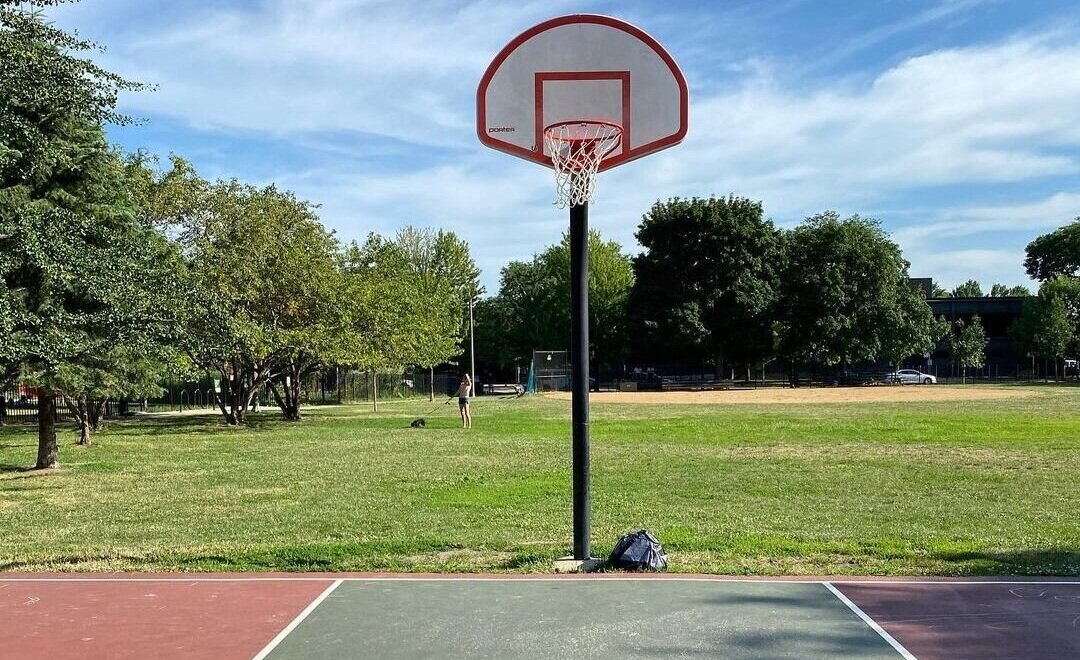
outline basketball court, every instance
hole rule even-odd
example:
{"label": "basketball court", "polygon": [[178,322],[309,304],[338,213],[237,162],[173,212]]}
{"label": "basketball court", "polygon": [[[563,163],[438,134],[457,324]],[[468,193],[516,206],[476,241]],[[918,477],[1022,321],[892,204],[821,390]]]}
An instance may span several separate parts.
{"label": "basketball court", "polygon": [[[803,660],[984,660],[994,658],[1053,660],[1080,657],[1080,580],[1004,580],[744,579],[700,576],[599,574],[562,576],[306,574],[35,575],[0,575],[0,658],[195,658],[277,660],[320,658],[654,659],[719,658],[734,660],[789,658]],[[573,482],[573,561],[590,561],[589,439],[588,210],[596,191],[597,175],[679,144],[689,132],[690,87],[671,54],[645,31],[613,17],[578,14],[551,19],[522,32],[497,53],[476,88],[476,131],[481,144],[554,171],[556,205],[569,209]],[[898,391],[938,394],[929,389]],[[741,394],[709,393],[728,399]]]}
{"label": "basketball court", "polygon": [[381,658],[655,658],[721,658],[739,660],[751,658],[977,660],[996,658],[1052,660],[1080,657],[1080,580],[1005,580],[746,579],[670,575],[485,576],[282,574],[129,575],[33,575],[0,577],[0,656],[16,658],[214,658],[218,659]]}

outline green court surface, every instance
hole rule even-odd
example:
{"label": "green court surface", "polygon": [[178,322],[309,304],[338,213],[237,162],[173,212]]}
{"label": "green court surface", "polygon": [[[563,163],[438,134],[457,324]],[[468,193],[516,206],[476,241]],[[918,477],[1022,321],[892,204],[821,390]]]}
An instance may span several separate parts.
{"label": "green court surface", "polygon": [[904,657],[823,583],[809,583],[625,580],[406,580],[348,580],[338,585],[264,656],[273,660],[320,658],[456,658],[578,660],[606,658],[724,658],[730,660],[758,658],[893,660]]}

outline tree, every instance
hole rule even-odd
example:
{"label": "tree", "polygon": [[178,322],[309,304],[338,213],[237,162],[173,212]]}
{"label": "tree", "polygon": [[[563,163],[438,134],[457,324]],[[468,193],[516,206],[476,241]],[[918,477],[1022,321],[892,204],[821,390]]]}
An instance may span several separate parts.
{"label": "tree", "polygon": [[1064,300],[1060,297],[1052,297],[1043,302],[1040,317],[1040,323],[1033,337],[1033,343],[1037,354],[1053,358],[1055,369],[1055,380],[1058,376],[1058,368],[1061,358],[1065,356],[1066,352],[1075,341],[1075,329]]}
{"label": "tree", "polygon": [[655,204],[643,218],[635,237],[645,250],[633,260],[635,282],[628,305],[642,334],[641,349],[646,352],[663,352],[714,363],[718,379],[726,362],[747,366],[766,357],[773,348],[772,312],[776,301],[777,275],[780,265],[780,237],[772,222],[764,217],[762,203],[733,195],[726,198],[673,199]]}
{"label": "tree", "polygon": [[905,360],[914,355],[930,352],[948,332],[949,328],[947,321],[933,319],[933,313],[921,291],[917,288],[908,286],[905,290],[898,290],[896,304],[885,307],[884,323],[881,329],[881,348],[880,355],[885,358],[896,368],[900,368]]}
{"label": "tree", "polygon": [[983,297],[983,291],[980,284],[975,280],[969,280],[953,288],[951,293],[951,297],[958,298],[968,298]]}
{"label": "tree", "polygon": [[[406,252],[393,241],[372,233],[363,244],[352,242],[346,250],[344,267],[348,304],[347,314],[348,330],[344,347],[345,363],[365,369],[372,373],[373,383],[377,385],[376,374],[382,369],[405,366],[418,352],[417,339],[422,330],[413,324],[418,320],[423,321],[424,303],[419,289],[410,275]],[[373,409],[378,410],[377,390],[374,390]]]}
{"label": "tree", "polygon": [[1080,217],[1077,217],[1073,222],[1055,231],[1037,238],[1026,247],[1025,269],[1032,278],[1041,281],[1046,281],[1059,275],[1076,276],[1080,275]]}
{"label": "tree", "polygon": [[[528,262],[512,262],[502,269],[499,294],[485,301],[476,309],[477,331],[484,357],[491,364],[507,368],[515,364],[527,364],[533,350],[545,348],[553,349],[568,346],[570,337],[570,259],[568,234],[559,243],[548,247]],[[590,350],[600,369],[615,369],[621,362],[627,346],[626,304],[633,281],[631,262],[617,242],[605,240],[598,232],[589,231]]]}
{"label": "tree", "polygon": [[932,293],[931,298],[946,298],[951,296],[950,292],[946,289],[935,282],[932,286]]}
{"label": "tree", "polygon": [[1065,354],[1072,355],[1080,355],[1080,277],[1075,277],[1064,275],[1060,275],[1043,282],[1039,290],[1039,297],[1047,301],[1054,300],[1059,300],[1066,316],[1069,320],[1072,330],[1072,339],[1065,347]]}
{"label": "tree", "polygon": [[408,226],[399,231],[393,242],[402,258],[396,262],[399,271],[396,276],[405,280],[404,285],[413,288],[420,302],[410,309],[412,320],[410,324],[414,338],[406,361],[429,369],[429,398],[434,400],[434,367],[460,355],[462,338],[467,331],[467,307],[483,289],[479,284],[479,271],[472,258],[467,244],[451,232],[416,228]]}
{"label": "tree", "polygon": [[145,228],[133,221],[128,190],[118,160],[105,143],[101,125],[106,122],[123,123],[129,120],[115,111],[118,92],[142,88],[77,56],[95,46],[46,23],[39,10],[54,1],[0,0],[0,272],[7,289],[0,297],[0,370],[7,378],[15,371],[30,377],[39,386],[39,439],[37,468],[49,468],[58,465],[54,417],[60,365],[76,364],[125,341],[137,344],[158,325],[147,321],[141,286],[154,283],[153,260],[160,245]]}
{"label": "tree", "polygon": [[63,384],[62,396],[76,423],[79,433],[78,445],[87,446],[92,444],[92,434],[102,430],[105,420],[104,413],[108,401],[126,398],[154,396],[160,394],[166,367],[159,357],[159,351],[134,350],[126,346],[104,347],[105,352],[79,362],[63,364],[58,367],[57,380]]}
{"label": "tree", "polygon": [[1044,282],[1040,287],[1038,295],[1026,301],[1021,315],[1009,329],[1010,337],[1033,355],[1054,360],[1056,373],[1058,363],[1062,357],[1073,354],[1080,349],[1080,278],[1059,275]]}
{"label": "tree", "polygon": [[331,364],[337,363],[345,356],[339,340],[347,332],[345,309],[348,303],[344,298],[346,289],[336,242],[331,234],[309,224],[295,235],[300,251],[309,250],[310,258],[306,265],[306,276],[294,280],[290,277],[285,283],[292,288],[296,297],[285,303],[279,341],[285,348],[275,375],[268,382],[271,393],[285,420],[298,421],[302,418],[300,405],[302,387],[309,377]]}
{"label": "tree", "polygon": [[[623,359],[627,345],[626,305],[634,280],[631,262],[617,242],[605,240],[597,231],[589,231],[589,291],[590,359],[596,361],[597,372],[617,370]],[[571,332],[570,321],[570,243],[568,234],[564,234],[561,242],[548,248],[538,257],[543,275],[541,280],[547,288],[540,299],[551,308],[546,316],[552,320],[551,332],[562,341],[554,346],[568,344]]]}
{"label": "tree", "polygon": [[1031,291],[1026,287],[1021,285],[1013,286],[1009,286],[1002,284],[994,283],[988,296],[993,297],[1026,297],[1031,296]]}
{"label": "tree", "polygon": [[966,370],[970,367],[981,368],[985,363],[985,348],[988,343],[980,317],[976,314],[966,325],[963,320],[956,320],[949,341],[949,348],[954,362],[962,368],[962,382],[966,381]]}
{"label": "tree", "polygon": [[923,297],[909,285],[908,266],[898,246],[887,237],[876,220],[854,216],[842,220],[835,212],[826,212],[807,219],[804,223],[784,235],[784,252],[778,309],[781,353],[791,366],[794,385],[799,363],[847,366],[853,362],[889,358],[898,362],[912,354],[930,348],[936,335],[935,322]]}
{"label": "tree", "polygon": [[515,325],[516,321],[507,297],[499,294],[478,300],[474,308],[476,343],[478,354],[477,361],[490,369],[505,372],[524,365],[529,349],[523,347],[517,339],[521,329]]}
{"label": "tree", "polygon": [[568,310],[560,310],[551,301],[554,285],[548,281],[547,272],[537,255],[530,262],[512,261],[502,268],[498,294],[479,302],[474,309],[479,359],[487,365],[507,369],[514,365],[528,365],[533,350],[545,347],[563,347],[569,342],[568,335],[555,331],[556,326],[568,327]]}
{"label": "tree", "polygon": [[299,391],[305,379],[331,357],[339,354],[345,321],[341,311],[344,286],[339,265],[339,246],[334,236],[321,225],[311,205],[273,186],[259,188],[231,180],[212,183],[201,178],[187,162],[174,156],[169,171],[152,172],[143,163],[139,187],[148,219],[168,227],[181,251],[184,263],[178,280],[186,296],[180,347],[195,365],[217,376],[216,402],[227,424],[243,424],[260,389],[270,387],[286,419],[299,419]]}

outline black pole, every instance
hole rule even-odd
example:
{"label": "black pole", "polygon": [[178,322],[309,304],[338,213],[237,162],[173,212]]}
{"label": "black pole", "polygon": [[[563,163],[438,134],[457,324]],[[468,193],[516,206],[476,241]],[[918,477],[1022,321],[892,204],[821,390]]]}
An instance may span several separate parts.
{"label": "black pole", "polygon": [[589,283],[588,256],[588,202],[570,207],[571,295],[572,399],[573,479],[573,534],[574,560],[590,559],[589,441],[589,327],[588,298]]}

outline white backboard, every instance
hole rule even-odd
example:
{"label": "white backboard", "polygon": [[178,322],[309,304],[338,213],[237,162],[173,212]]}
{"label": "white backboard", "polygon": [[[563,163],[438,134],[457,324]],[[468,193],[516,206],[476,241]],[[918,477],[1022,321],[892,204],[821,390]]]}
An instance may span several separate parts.
{"label": "white backboard", "polygon": [[688,130],[689,94],[685,78],[668,52],[654,38],[626,22],[606,16],[578,14],[554,18],[525,31],[501,50],[486,71],[477,90],[477,129],[479,140],[489,147],[550,167],[552,163],[543,141],[543,129],[555,123],[574,120],[614,122],[623,128],[622,144],[601,162],[601,171],[680,143]]}

